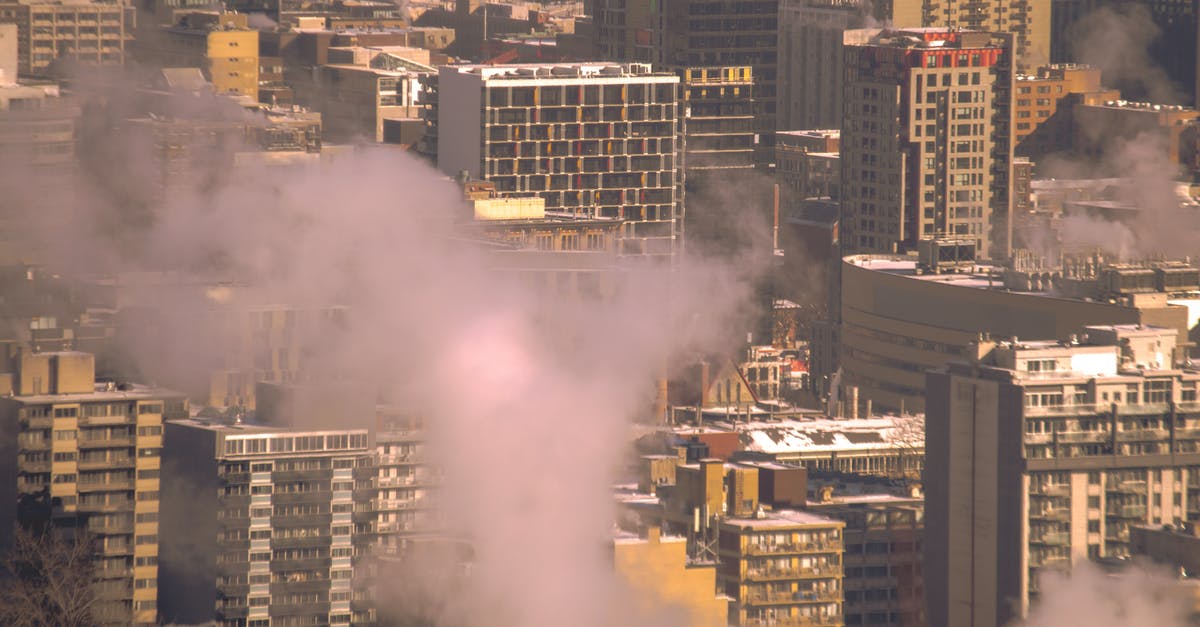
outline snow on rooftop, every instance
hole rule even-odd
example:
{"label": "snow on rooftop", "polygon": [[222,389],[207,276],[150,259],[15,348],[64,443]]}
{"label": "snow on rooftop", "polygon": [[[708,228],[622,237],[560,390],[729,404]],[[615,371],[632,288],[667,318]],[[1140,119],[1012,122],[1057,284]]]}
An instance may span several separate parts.
{"label": "snow on rooftop", "polygon": [[809,452],[824,452],[894,448],[898,446],[922,447],[924,436],[924,416],[885,416],[857,419],[811,419],[749,422],[745,423],[720,423],[712,425],[713,429],[737,432],[745,450],[773,454]]}

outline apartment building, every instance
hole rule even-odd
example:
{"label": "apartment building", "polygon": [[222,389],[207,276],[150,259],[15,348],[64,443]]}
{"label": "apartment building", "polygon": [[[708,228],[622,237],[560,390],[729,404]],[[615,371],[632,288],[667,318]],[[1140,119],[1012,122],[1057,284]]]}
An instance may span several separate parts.
{"label": "apartment building", "polygon": [[846,32],[844,101],[845,113],[841,135],[842,167],[841,226],[844,250],[883,253],[915,249],[919,240],[946,236],[975,241],[980,258],[1007,256],[1011,237],[1010,203],[1012,148],[1010,137],[1012,86],[1012,35],[929,28],[901,30],[859,30]]}
{"label": "apartment building", "polygon": [[548,64],[504,66],[457,66],[441,68],[437,83],[436,137],[438,166],[447,175],[491,181],[499,192],[535,193],[544,198],[546,211],[623,220],[619,254],[669,259],[682,247],[682,209],[678,197],[679,77],[654,71],[646,64]]}
{"label": "apartment building", "polygon": [[96,625],[157,625],[160,488],[159,478],[164,418],[176,418],[187,415],[187,400],[180,395],[137,385],[96,382],[94,356],[80,352],[23,353],[16,360],[14,372],[3,376],[7,390],[0,407],[6,437],[3,443],[5,466],[4,508],[0,512],[0,525],[50,522],[62,528],[74,527],[94,542],[95,595],[92,619]]}
{"label": "apartment building", "polygon": [[134,7],[116,2],[97,2],[89,0],[21,0],[16,2],[0,3],[0,23],[12,23],[18,25],[18,72],[22,75],[45,75],[55,60],[60,59],[86,64],[117,66],[124,65],[127,47],[132,40],[132,30],[135,22]]}
{"label": "apartment building", "polygon": [[376,447],[378,498],[378,544],[385,553],[404,555],[420,538],[438,534],[444,529],[444,520],[437,507],[436,493],[441,479],[440,472],[431,462],[426,452],[427,433],[423,416],[391,406],[380,406],[377,411]]}
{"label": "apartment building", "polygon": [[776,625],[800,625],[818,627],[839,627],[844,625],[843,606],[842,566],[844,522],[800,510],[776,510],[759,516],[732,516],[724,518],[718,523],[718,581],[727,595],[734,599],[730,609],[731,624],[749,627]]}
{"label": "apartment building", "polygon": [[956,363],[928,375],[926,451],[931,466],[942,471],[926,475],[926,525],[928,537],[945,539],[924,545],[930,626],[1005,625],[1026,615],[1039,594],[1039,574],[1048,569],[1067,569],[1087,559],[1128,557],[1132,552],[1131,531],[1138,525],[1180,524],[1200,517],[1200,408],[1196,397],[1200,371],[1172,364],[1178,331],[1139,325],[1118,325],[1081,328],[1081,340],[1060,342],[1005,342],[975,363]]}
{"label": "apartment building", "polygon": [[367,429],[307,430],[247,424],[223,424],[188,418],[167,422],[164,436],[163,523],[181,532],[164,535],[161,565],[162,618],[168,622],[231,625],[343,625],[374,624],[369,589],[361,580],[368,568],[355,569],[366,556],[377,532],[375,506],[375,463]]}

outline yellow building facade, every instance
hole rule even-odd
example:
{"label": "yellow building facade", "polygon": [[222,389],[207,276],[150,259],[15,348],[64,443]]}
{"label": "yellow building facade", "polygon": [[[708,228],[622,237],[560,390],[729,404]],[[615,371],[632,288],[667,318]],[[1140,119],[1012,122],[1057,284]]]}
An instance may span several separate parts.
{"label": "yellow building facade", "polygon": [[683,609],[686,613],[689,627],[726,627],[729,602],[727,598],[716,595],[716,570],[711,566],[687,566],[686,539],[682,537],[663,537],[658,527],[651,527],[644,537],[622,537],[614,539],[613,550],[614,568],[634,592],[635,611],[637,616],[646,616],[672,608]]}

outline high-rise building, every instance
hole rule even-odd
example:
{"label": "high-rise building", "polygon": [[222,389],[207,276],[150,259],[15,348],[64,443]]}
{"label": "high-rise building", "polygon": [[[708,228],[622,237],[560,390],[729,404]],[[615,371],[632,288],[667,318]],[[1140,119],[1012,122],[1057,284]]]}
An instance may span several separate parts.
{"label": "high-rise building", "polygon": [[602,58],[623,62],[646,62],[683,74],[689,68],[751,68],[754,108],[755,158],[758,166],[769,164],[773,158],[773,134],[776,129],[776,61],[778,0],[737,0],[733,2],[682,0],[597,0],[593,7],[597,50]]}
{"label": "high-rise building", "polygon": [[368,590],[355,581],[357,561],[368,553],[376,532],[374,452],[366,429],[308,430],[245,424],[211,423],[189,418],[165,423],[162,520],[171,533],[164,533],[160,565],[161,615],[167,621],[190,623],[216,622],[223,625],[316,624],[374,624]]}
{"label": "high-rise building", "polygon": [[426,441],[428,436],[422,416],[399,410],[395,407],[383,406],[378,409],[378,421],[376,435],[376,448],[378,467],[378,541],[381,549],[387,553],[402,555],[411,548],[411,544],[422,538],[428,538],[444,530],[444,521],[438,510],[437,491],[440,484],[440,474],[426,452]]}
{"label": "high-rise building", "polygon": [[[683,159],[681,165],[689,182],[694,179],[703,179],[706,174],[753,168],[755,164],[755,119],[752,71],[751,67],[692,67],[681,70],[683,133]],[[719,180],[716,184],[728,184],[726,180]]]}
{"label": "high-rise building", "polygon": [[919,240],[950,238],[974,242],[980,257],[1006,257],[1010,246],[1010,202],[1012,147],[1010,137],[1012,106],[1012,35],[930,28],[905,30],[866,29],[846,32],[844,102],[845,115],[841,135],[842,192],[840,229],[844,250],[882,253],[915,249]]}
{"label": "high-rise building", "polygon": [[1039,574],[1048,569],[1067,569],[1088,559],[1129,557],[1132,526],[1176,524],[1200,517],[1200,405],[1196,404],[1200,371],[1172,364],[1178,331],[1138,325],[1081,328],[1082,341],[1004,342],[976,363],[956,363],[928,375],[926,450],[930,471],[925,474],[926,506],[925,578],[931,627],[1006,625],[1026,615],[1039,594]]}
{"label": "high-rise building", "polygon": [[1048,62],[1050,57],[1050,3],[1026,0],[881,0],[780,0],[779,16],[778,129],[791,130],[836,127],[842,118],[843,34],[846,30],[866,28],[882,23],[897,28],[935,27],[1013,33],[1016,69],[1027,73]]}
{"label": "high-rise building", "polygon": [[438,164],[443,173],[491,181],[499,192],[535,193],[545,199],[545,211],[624,220],[619,254],[669,258],[682,247],[682,213],[678,197],[679,77],[652,71],[649,65],[635,64],[579,64],[442,67],[438,78],[436,131]]}
{"label": "high-rise building", "polygon": [[[869,9],[872,5],[864,0],[780,0],[778,30],[778,84],[777,129],[782,130],[837,128],[842,121],[843,37],[844,31],[866,27],[870,21]],[[919,26],[921,21],[909,23],[895,22],[896,26]],[[874,5],[877,10],[883,8],[889,3],[881,2]]]}
{"label": "high-rise building", "polygon": [[60,59],[95,65],[124,65],[127,44],[132,40],[132,31],[135,20],[133,6],[114,2],[96,2],[89,0],[20,0],[22,1],[0,3],[0,23],[12,23],[18,26],[19,73],[25,75],[44,75],[55,60]]}
{"label": "high-rise building", "polygon": [[23,353],[17,357],[14,372],[5,376],[7,390],[0,407],[6,438],[0,442],[6,460],[0,525],[51,523],[61,527],[73,527],[89,535],[94,545],[95,603],[92,609],[93,624],[152,626],[157,623],[160,488],[159,477],[164,419],[187,416],[187,399],[172,393],[129,384],[97,383],[92,354],[75,352]]}

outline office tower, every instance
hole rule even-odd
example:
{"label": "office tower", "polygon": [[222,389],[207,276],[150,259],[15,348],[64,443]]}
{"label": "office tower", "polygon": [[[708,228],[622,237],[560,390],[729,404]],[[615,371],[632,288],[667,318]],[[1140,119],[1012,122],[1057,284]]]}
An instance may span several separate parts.
{"label": "office tower", "polygon": [[646,64],[560,64],[544,65],[442,67],[438,78],[436,131],[439,168],[447,174],[491,181],[499,192],[535,193],[545,199],[545,210],[585,216],[623,219],[620,254],[670,258],[682,247],[682,215],[677,193],[678,113],[679,77],[654,71]]}
{"label": "office tower", "polygon": [[928,375],[926,453],[933,472],[925,474],[926,508],[925,574],[931,626],[1001,626],[1026,615],[1038,596],[1040,574],[1048,569],[1067,569],[1088,559],[1128,557],[1131,552],[1132,526],[1176,524],[1200,517],[1200,417],[1196,397],[1200,371],[1172,364],[1178,331],[1139,325],[1080,328],[1082,335],[1065,342],[1003,342],[977,363],[956,363]]}
{"label": "office tower", "polygon": [[58,59],[97,65],[124,65],[127,43],[132,39],[132,29],[135,21],[133,7],[113,2],[94,2],[87,0],[23,0],[16,2],[0,3],[0,23],[17,24],[19,32],[19,73],[23,75],[42,75],[47,73],[52,62]]}
{"label": "office tower", "polygon": [[755,157],[757,165],[766,166],[773,158],[773,133],[776,128],[775,114],[776,98],[775,92],[778,0],[738,0],[731,2],[680,0],[596,0],[593,10],[597,49],[602,58],[623,62],[647,62],[682,74],[689,68],[751,68],[755,116],[754,132],[757,136]]}
{"label": "office tower", "polygon": [[1007,257],[1010,245],[1010,215],[1012,47],[1011,35],[941,29],[861,30],[846,32],[844,103],[845,113],[841,135],[842,188],[840,225],[843,250],[882,253],[915,249],[919,240],[951,238],[975,243],[980,258]]}
{"label": "office tower", "polygon": [[93,355],[78,352],[22,353],[15,361],[13,373],[5,376],[8,395],[0,401],[6,437],[3,444],[6,471],[0,525],[50,523],[63,528],[74,527],[90,536],[95,548],[93,560],[96,599],[91,616],[96,625],[157,625],[160,490],[159,477],[164,418],[186,417],[188,404],[182,396],[137,385],[100,383],[95,380]]}
{"label": "office tower", "polygon": [[354,577],[365,574],[359,562],[375,539],[375,464],[366,429],[306,430],[243,424],[223,424],[187,419],[166,422],[164,438],[163,501],[163,547],[160,566],[161,617],[168,622],[254,625],[374,624],[368,591]]}

